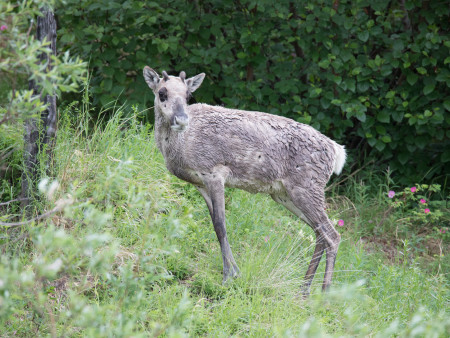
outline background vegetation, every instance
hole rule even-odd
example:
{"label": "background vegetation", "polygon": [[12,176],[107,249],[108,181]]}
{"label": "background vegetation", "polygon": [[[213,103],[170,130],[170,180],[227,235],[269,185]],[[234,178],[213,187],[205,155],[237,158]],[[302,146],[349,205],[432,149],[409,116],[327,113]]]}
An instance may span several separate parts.
{"label": "background vegetation", "polygon": [[308,2],[278,1],[184,1],[176,0],[160,2],[136,1],[70,1],[57,9],[60,26],[59,35],[66,48],[90,61],[94,103],[108,104],[119,96],[119,101],[151,106],[153,97],[146,87],[140,72],[145,65],[175,74],[184,69],[190,76],[204,71],[208,78],[196,95],[197,101],[283,115],[312,125],[353,149],[354,160],[376,159],[378,165],[389,165],[391,172],[400,183],[409,184],[434,178],[444,183],[449,173],[444,171],[450,160],[450,101],[449,97],[450,73],[449,7],[445,1],[390,1],[386,0],[330,1],[317,0]]}
{"label": "background vegetation", "polygon": [[[49,73],[36,61],[36,52],[48,51],[46,45],[33,40],[34,20],[42,1],[30,0],[0,5],[0,118],[0,336],[278,336],[413,336],[445,337],[449,331],[449,267],[450,219],[446,164],[449,156],[448,49],[449,8],[444,2],[426,1],[393,2],[383,1],[312,1],[301,5],[293,2],[243,1],[44,1],[55,6],[59,23],[58,49],[64,44],[64,57],[52,59],[57,69]],[[312,254],[314,234],[305,224],[266,197],[233,190],[226,190],[227,231],[243,276],[226,286],[220,285],[222,265],[220,252],[205,203],[194,188],[169,175],[153,140],[151,94],[141,76],[142,67],[147,64],[160,71],[209,74],[196,96],[199,101],[280,114],[310,124],[346,145],[352,152],[344,174],[332,180],[327,192],[328,212],[342,236],[332,291],[323,294],[319,291],[325,263],[320,265],[309,300],[298,297],[302,279]],[[59,103],[60,118],[53,157],[40,162],[39,198],[33,201],[33,215],[26,219],[19,202],[23,155],[23,120],[38,116],[44,107],[27,90],[28,76],[39,78],[50,93],[74,92],[85,71],[83,60],[89,63],[89,77],[80,93],[63,95]]]}

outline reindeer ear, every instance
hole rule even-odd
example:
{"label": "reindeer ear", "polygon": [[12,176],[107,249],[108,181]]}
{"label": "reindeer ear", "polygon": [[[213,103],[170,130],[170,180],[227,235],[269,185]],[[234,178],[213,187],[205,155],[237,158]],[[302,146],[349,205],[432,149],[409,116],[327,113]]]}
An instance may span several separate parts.
{"label": "reindeer ear", "polygon": [[199,88],[203,81],[205,76],[205,73],[200,73],[202,74],[199,74],[186,80],[185,82],[188,87],[188,89],[191,93],[195,91],[195,90]]}
{"label": "reindeer ear", "polygon": [[145,80],[149,87],[153,90],[155,90],[157,86],[160,81],[159,75],[151,68],[147,66],[145,66],[143,70],[143,75]]}

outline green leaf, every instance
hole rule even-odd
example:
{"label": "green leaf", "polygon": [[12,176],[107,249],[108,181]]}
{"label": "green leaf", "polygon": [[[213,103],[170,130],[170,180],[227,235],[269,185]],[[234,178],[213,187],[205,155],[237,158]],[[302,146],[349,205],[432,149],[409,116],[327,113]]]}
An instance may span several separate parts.
{"label": "green leaf", "polygon": [[370,87],[370,86],[369,82],[358,82],[357,87],[358,91],[362,93],[367,91]]}
{"label": "green leaf", "polygon": [[347,17],[346,15],[344,23],[344,27],[346,30],[350,30],[351,29],[353,25],[353,21],[351,17]]}
{"label": "green leaf", "polygon": [[415,145],[419,148],[422,149],[427,145],[429,141],[428,141],[427,137],[421,136],[416,136],[414,140]]}
{"label": "green leaf", "polygon": [[367,42],[367,41],[369,37],[369,31],[366,30],[361,32],[356,35],[359,37],[357,38],[363,42]]}
{"label": "green leaf", "polygon": [[392,140],[390,136],[389,135],[385,135],[380,139],[385,143],[390,143]]}
{"label": "green leaf", "polygon": [[393,49],[396,51],[400,51],[404,48],[404,44],[402,40],[398,39],[396,40],[394,40],[393,45]]}
{"label": "green leaf", "polygon": [[399,162],[403,165],[405,165],[408,161],[410,158],[410,154],[406,152],[402,152],[398,155],[397,159],[398,157]]}
{"label": "green leaf", "polygon": [[106,91],[110,91],[112,87],[112,79],[110,78],[105,78],[103,82],[103,89]]}
{"label": "green leaf", "polygon": [[347,89],[354,93],[355,91],[355,80],[350,78],[347,78],[345,81],[345,82]]}
{"label": "green leaf", "polygon": [[417,75],[414,73],[409,73],[407,76],[407,81],[411,86],[415,84],[416,83],[418,79],[418,75]]}
{"label": "green leaf", "polygon": [[324,109],[328,109],[331,103],[330,100],[324,99],[326,98],[321,98],[320,101],[321,105]]}
{"label": "green leaf", "polygon": [[413,125],[417,123],[417,118],[415,117],[410,117],[408,121],[409,125]]}
{"label": "green leaf", "polygon": [[395,91],[388,91],[390,92],[386,93],[385,98],[390,99],[394,97],[396,93]]}
{"label": "green leaf", "polygon": [[441,161],[441,162],[445,163],[450,162],[450,150],[447,150],[443,152],[440,159]]}
{"label": "green leaf", "polygon": [[374,147],[377,142],[377,139],[373,138],[368,138],[367,140],[368,144],[372,147]]}
{"label": "green leaf", "polygon": [[426,85],[423,90],[423,94],[426,95],[427,95],[433,92],[435,87],[435,85],[433,84],[429,85]]}
{"label": "green leaf", "polygon": [[392,113],[392,119],[397,122],[401,122],[403,119],[403,112],[395,110]]}
{"label": "green leaf", "polygon": [[342,81],[342,77],[340,76],[334,76],[333,80],[338,86]]}
{"label": "green leaf", "polygon": [[358,120],[364,123],[365,121],[366,123],[366,114],[362,111],[357,111],[355,115]]}
{"label": "green leaf", "polygon": [[443,103],[444,106],[447,111],[450,111],[450,100],[445,100]]}
{"label": "green leaf", "polygon": [[377,125],[376,128],[377,133],[380,135],[384,135],[386,134],[386,130],[384,126],[380,125]]}
{"label": "green leaf", "polygon": [[377,140],[377,142],[375,146],[376,149],[380,152],[381,152],[385,149],[386,145],[387,144],[379,140]]}
{"label": "green leaf", "polygon": [[417,72],[422,75],[423,75],[427,74],[427,70],[423,67],[419,67],[415,69],[418,71]]}
{"label": "green leaf", "polygon": [[324,69],[328,69],[330,64],[330,61],[328,59],[324,59],[318,63],[319,67]]}

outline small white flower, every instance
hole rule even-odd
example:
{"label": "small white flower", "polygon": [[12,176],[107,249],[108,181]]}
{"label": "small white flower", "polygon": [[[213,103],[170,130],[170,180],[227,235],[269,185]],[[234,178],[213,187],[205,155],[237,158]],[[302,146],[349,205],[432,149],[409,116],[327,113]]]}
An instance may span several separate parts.
{"label": "small white flower", "polygon": [[47,189],[47,187],[49,180],[48,178],[43,178],[39,183],[38,188],[41,193],[45,193],[45,192]]}

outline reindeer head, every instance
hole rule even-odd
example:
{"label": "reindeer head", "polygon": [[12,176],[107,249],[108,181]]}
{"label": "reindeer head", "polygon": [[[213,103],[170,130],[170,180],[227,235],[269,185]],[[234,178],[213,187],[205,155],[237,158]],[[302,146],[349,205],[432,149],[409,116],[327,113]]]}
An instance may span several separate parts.
{"label": "reindeer head", "polygon": [[155,108],[156,112],[161,114],[166,122],[169,124],[172,129],[181,132],[188,126],[189,118],[186,112],[187,102],[190,96],[201,84],[205,76],[204,72],[188,79],[185,79],[186,75],[183,70],[178,77],[170,76],[164,71],[162,73],[164,78],[160,78],[158,74],[151,68],[146,66],[143,71],[144,78],[148,85],[152,90],[155,96]]}

